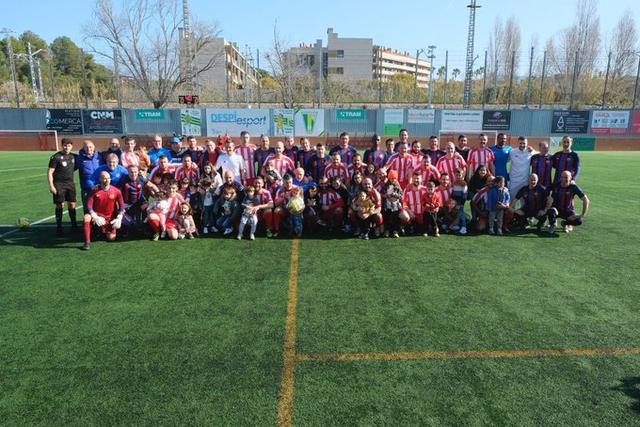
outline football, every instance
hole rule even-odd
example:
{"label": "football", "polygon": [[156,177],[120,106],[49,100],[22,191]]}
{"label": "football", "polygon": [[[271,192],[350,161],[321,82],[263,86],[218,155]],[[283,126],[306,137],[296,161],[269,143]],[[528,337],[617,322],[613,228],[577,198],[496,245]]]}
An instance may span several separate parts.
{"label": "football", "polygon": [[27,218],[23,217],[16,219],[16,225],[20,228],[25,228],[29,226],[30,224],[29,220]]}

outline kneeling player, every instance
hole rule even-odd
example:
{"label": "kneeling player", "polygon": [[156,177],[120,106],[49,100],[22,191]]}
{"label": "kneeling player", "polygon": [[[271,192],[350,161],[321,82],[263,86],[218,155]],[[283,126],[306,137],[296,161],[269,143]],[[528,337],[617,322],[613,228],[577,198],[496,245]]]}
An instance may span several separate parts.
{"label": "kneeling player", "polygon": [[[99,227],[102,233],[106,235],[107,240],[111,241],[115,240],[116,232],[121,226],[125,208],[123,197],[121,191],[116,187],[111,185],[111,179],[108,172],[102,171],[99,177],[101,183],[93,188],[87,200],[87,212],[84,216],[83,228],[85,236],[85,243],[82,248],[84,250],[89,250],[91,246],[91,227],[92,223]],[[117,207],[118,212],[114,219]]]}

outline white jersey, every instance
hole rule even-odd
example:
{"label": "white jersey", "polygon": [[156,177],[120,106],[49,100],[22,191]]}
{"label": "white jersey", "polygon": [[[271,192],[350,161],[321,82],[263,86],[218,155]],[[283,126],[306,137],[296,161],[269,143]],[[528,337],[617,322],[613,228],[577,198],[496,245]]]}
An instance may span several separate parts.
{"label": "white jersey", "polygon": [[530,160],[533,155],[538,153],[534,150],[521,150],[518,148],[510,150],[509,155],[510,168],[509,175],[509,183],[510,195],[513,199],[521,187],[528,185],[528,177],[530,173]]}

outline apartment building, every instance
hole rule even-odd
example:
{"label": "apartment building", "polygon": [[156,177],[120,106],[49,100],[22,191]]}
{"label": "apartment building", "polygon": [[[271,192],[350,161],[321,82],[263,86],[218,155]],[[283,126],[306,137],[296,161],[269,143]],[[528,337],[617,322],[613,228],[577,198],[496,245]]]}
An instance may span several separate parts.
{"label": "apartment building", "polygon": [[399,73],[407,74],[414,78],[417,74],[417,83],[419,87],[428,88],[430,69],[430,64],[428,60],[415,57],[406,52],[402,52],[386,47],[373,44],[373,38],[342,38],[330,28],[327,31],[327,45],[322,47],[322,40],[318,40],[315,44],[302,44],[298,47],[292,48],[287,52],[291,57],[291,61],[299,75],[310,74],[317,77],[320,71],[323,77],[331,79],[342,79],[365,80],[372,79],[386,81],[393,75]]}

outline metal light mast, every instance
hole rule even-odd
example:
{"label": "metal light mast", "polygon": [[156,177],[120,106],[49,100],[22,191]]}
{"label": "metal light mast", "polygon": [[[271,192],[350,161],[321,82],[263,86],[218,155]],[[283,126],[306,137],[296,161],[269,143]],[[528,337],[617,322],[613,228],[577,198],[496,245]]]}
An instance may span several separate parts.
{"label": "metal light mast", "polygon": [[464,93],[463,102],[463,108],[470,108],[471,98],[471,94],[473,71],[473,64],[475,60],[474,55],[474,45],[475,23],[475,9],[481,7],[480,5],[476,5],[476,0],[470,0],[470,4],[467,6],[470,10],[467,47]]}
{"label": "metal light mast", "polygon": [[196,92],[195,83],[196,66],[195,61],[195,57],[193,53],[193,48],[191,39],[193,34],[190,32],[189,4],[188,0],[183,0],[183,36],[185,44],[186,57],[185,60],[185,65],[183,69],[187,73],[186,82],[189,93],[193,94]]}

